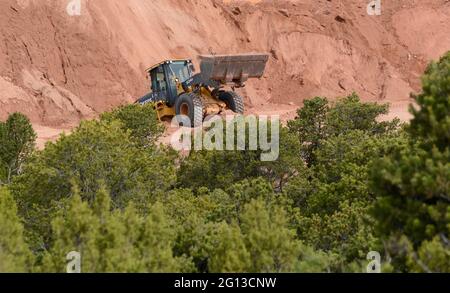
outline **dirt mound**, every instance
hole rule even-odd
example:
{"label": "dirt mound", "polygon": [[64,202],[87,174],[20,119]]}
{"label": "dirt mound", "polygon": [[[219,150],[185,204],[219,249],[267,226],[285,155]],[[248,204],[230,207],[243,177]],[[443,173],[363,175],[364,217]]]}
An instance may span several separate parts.
{"label": "dirt mound", "polygon": [[304,99],[312,96],[323,95],[332,98],[356,91],[364,100],[390,102],[395,105],[397,115],[407,120],[406,106],[409,102],[409,94],[420,89],[420,76],[429,60],[437,58],[450,48],[450,2],[446,0],[412,0],[382,1],[382,13],[378,16],[369,16],[366,11],[368,0],[293,0],[289,1],[169,0],[81,0],[81,15],[70,16],[65,9],[71,0],[1,0],[0,8],[0,119],[4,119],[9,112],[20,111],[28,115],[34,123],[47,127],[69,128],[84,118],[89,118],[123,103],[128,103],[146,93],[149,85],[143,73],[145,68],[165,58],[191,58],[204,53],[269,52],[271,56],[265,76],[260,80],[250,82],[243,92],[250,113],[278,113],[291,118]]}

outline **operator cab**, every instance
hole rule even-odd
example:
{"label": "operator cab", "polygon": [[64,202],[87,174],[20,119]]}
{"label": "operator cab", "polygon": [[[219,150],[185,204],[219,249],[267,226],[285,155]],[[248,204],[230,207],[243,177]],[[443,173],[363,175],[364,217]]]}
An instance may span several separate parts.
{"label": "operator cab", "polygon": [[173,106],[179,94],[179,87],[178,85],[186,81],[192,77],[194,71],[194,67],[191,60],[167,60],[153,66],[146,70],[150,83],[152,94],[147,95],[148,99],[139,103],[163,101],[169,106]]}

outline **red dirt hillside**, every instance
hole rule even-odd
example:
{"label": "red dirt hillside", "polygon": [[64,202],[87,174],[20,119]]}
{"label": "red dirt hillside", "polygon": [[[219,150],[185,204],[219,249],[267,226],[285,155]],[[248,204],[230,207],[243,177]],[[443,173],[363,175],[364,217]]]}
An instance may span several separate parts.
{"label": "red dirt hillside", "polygon": [[131,102],[146,93],[149,84],[143,73],[145,68],[165,58],[193,58],[202,53],[269,52],[271,56],[265,76],[260,81],[252,81],[243,91],[249,113],[282,114],[285,119],[293,117],[302,100],[317,95],[324,95],[333,98],[356,91],[366,101],[392,102],[393,115],[406,120],[410,93],[420,89],[420,77],[427,63],[450,49],[450,0],[410,0],[382,1],[382,15],[370,17],[365,10],[369,0],[299,0],[284,1],[168,0],[81,0],[81,16],[69,16],[65,9],[70,0],[0,0],[0,119],[4,120],[12,111],[19,111],[29,116],[43,141],[57,136],[59,129],[69,129],[85,118],[91,118],[118,105]]}

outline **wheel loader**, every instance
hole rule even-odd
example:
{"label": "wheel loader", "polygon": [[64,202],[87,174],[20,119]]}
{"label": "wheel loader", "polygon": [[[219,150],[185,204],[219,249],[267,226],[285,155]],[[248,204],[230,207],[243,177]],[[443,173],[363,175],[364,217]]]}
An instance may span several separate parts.
{"label": "wheel loader", "polygon": [[259,78],[263,75],[269,56],[265,54],[241,54],[239,55],[200,55],[200,73],[196,74],[192,60],[188,59],[165,60],[147,69],[146,73],[151,84],[151,92],[135,102],[140,104],[153,103],[158,114],[160,120],[178,115],[183,115],[189,117],[192,127],[200,126],[207,115],[219,114],[225,110],[231,110],[236,113],[244,114],[244,103],[242,97],[235,92],[235,88],[244,87],[246,81],[250,78]]}

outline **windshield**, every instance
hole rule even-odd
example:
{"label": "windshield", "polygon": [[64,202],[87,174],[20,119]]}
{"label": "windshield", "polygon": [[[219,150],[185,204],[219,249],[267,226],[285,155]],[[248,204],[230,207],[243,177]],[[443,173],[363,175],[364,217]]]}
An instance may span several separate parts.
{"label": "windshield", "polygon": [[171,69],[171,70],[176,76],[180,82],[184,82],[190,78],[191,77],[189,68],[186,62],[184,61],[176,61],[178,62],[174,62],[169,65]]}

